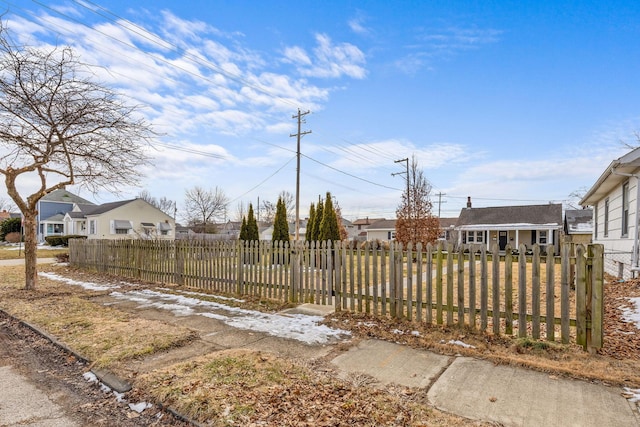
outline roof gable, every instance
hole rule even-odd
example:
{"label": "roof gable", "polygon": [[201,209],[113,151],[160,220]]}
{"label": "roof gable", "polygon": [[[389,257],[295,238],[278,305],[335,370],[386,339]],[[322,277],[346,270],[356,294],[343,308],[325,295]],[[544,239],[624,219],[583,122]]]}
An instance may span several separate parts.
{"label": "roof gable", "polygon": [[640,147],[633,150],[621,157],[611,162],[598,179],[585,195],[580,202],[580,206],[594,206],[602,199],[608,195],[611,191],[629,179],[629,175],[636,173],[640,168]]}
{"label": "roof gable", "polygon": [[561,226],[562,222],[562,204],[548,204],[544,205],[530,205],[477,208],[463,208],[455,226],[480,225],[524,224],[533,225],[554,225]]}
{"label": "roof gable", "polygon": [[93,203],[64,189],[58,189],[44,196],[40,199],[41,201],[56,202],[76,203],[81,204],[96,205]]}

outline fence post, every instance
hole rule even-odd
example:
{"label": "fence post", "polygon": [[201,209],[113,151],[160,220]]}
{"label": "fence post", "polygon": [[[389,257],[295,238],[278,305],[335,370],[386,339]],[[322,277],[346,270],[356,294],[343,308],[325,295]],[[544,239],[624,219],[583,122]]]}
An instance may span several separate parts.
{"label": "fence post", "polygon": [[555,269],[555,262],[554,245],[548,245],[546,251],[547,251],[546,258],[546,271],[547,275],[546,292],[546,311],[545,316],[546,322],[546,332],[548,341],[555,341]]}
{"label": "fence post", "polygon": [[578,345],[582,345],[584,350],[587,350],[587,280],[588,273],[585,247],[581,244],[576,246],[575,250],[576,258],[575,274],[576,292],[576,342]]}
{"label": "fence post", "polygon": [[520,243],[518,251],[518,337],[523,338],[527,336],[527,330],[526,293],[527,289],[526,282],[526,246]]}
{"label": "fence post", "polygon": [[492,328],[495,335],[500,335],[500,264],[499,245],[494,242],[492,249]]}
{"label": "fence post", "polygon": [[561,342],[564,344],[568,344],[570,339],[570,322],[569,299],[569,283],[572,269],[571,262],[572,244],[566,242],[562,245],[561,252]]}
{"label": "fence post", "polygon": [[588,271],[587,282],[587,306],[590,307],[590,318],[591,322],[587,331],[587,349],[589,353],[593,353],[603,345],[603,331],[604,309],[603,299],[604,293],[604,274],[603,245],[589,245],[588,250],[588,258],[587,267]]}

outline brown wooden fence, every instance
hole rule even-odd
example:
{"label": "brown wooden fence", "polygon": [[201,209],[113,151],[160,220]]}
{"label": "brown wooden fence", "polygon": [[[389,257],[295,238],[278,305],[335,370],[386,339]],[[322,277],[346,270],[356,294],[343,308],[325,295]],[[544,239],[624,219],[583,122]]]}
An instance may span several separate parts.
{"label": "brown wooden fence", "polygon": [[70,262],[74,266],[111,274],[162,283],[173,283],[202,290],[253,295],[293,302],[310,302],[334,305],[337,311],[347,310],[441,325],[466,325],[482,331],[568,343],[573,341],[592,351],[603,346],[603,247],[599,245],[582,245],[562,244],[560,254],[555,255],[553,246],[542,248],[536,245],[528,254],[523,244],[517,252],[509,248],[500,253],[496,246],[489,252],[484,245],[465,245],[459,253],[441,244],[403,248],[401,244],[392,244],[388,250],[369,243],[356,247],[341,242],[332,247],[330,242],[274,245],[270,242],[115,240],[71,240],[70,245]]}

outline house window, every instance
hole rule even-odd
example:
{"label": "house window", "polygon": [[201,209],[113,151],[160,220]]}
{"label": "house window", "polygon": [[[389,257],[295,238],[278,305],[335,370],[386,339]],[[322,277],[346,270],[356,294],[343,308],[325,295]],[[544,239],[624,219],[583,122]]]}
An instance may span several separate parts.
{"label": "house window", "polygon": [[97,233],[96,220],[89,220],[89,234],[95,234]]}
{"label": "house window", "polygon": [[388,234],[388,240],[394,240],[396,236],[396,232],[394,231],[389,231]]}
{"label": "house window", "polygon": [[114,220],[113,223],[113,234],[123,235],[125,234],[129,234],[129,230],[133,229],[132,228],[131,222],[127,220]]}
{"label": "house window", "polygon": [[597,203],[594,208],[594,236],[596,240],[598,237],[598,208]]}
{"label": "house window", "polygon": [[548,232],[545,230],[542,230],[538,231],[538,243],[541,245],[546,245],[548,242]]}
{"label": "house window", "polygon": [[483,238],[484,232],[482,231],[468,231],[467,234],[467,242],[470,243],[483,243]]}
{"label": "house window", "polygon": [[629,183],[628,181],[623,184],[622,189],[622,228],[621,233],[622,237],[628,237],[629,213]]}
{"label": "house window", "polygon": [[608,237],[609,217],[609,199],[607,198],[604,203],[604,227],[603,234],[604,232],[604,237]]}

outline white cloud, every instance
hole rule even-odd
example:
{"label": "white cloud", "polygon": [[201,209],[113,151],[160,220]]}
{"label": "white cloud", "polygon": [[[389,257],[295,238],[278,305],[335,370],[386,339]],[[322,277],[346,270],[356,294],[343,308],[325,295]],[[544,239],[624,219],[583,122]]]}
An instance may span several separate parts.
{"label": "white cloud", "polygon": [[364,78],[367,73],[364,65],[366,61],[364,53],[360,49],[354,45],[349,43],[333,44],[329,36],[325,34],[315,34],[317,46],[313,48],[313,58],[308,55],[306,51],[299,47],[290,47],[285,49],[283,61],[295,64],[300,74],[307,77],[334,78],[338,78],[345,76],[360,79]]}

